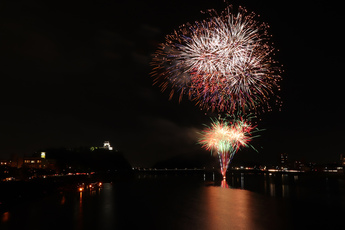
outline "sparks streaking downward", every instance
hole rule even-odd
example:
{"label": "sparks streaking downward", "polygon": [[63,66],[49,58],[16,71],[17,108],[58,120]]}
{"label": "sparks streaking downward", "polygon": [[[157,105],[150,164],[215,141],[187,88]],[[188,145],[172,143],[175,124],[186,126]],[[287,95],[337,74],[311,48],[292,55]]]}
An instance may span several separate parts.
{"label": "sparks streaking downward", "polygon": [[226,173],[228,166],[236,152],[242,147],[248,147],[251,139],[254,138],[253,133],[258,132],[257,128],[250,123],[250,118],[245,119],[242,117],[238,118],[232,117],[223,118],[212,120],[211,126],[206,128],[201,134],[199,142],[205,149],[217,152],[219,159],[221,171],[223,178],[226,178]]}

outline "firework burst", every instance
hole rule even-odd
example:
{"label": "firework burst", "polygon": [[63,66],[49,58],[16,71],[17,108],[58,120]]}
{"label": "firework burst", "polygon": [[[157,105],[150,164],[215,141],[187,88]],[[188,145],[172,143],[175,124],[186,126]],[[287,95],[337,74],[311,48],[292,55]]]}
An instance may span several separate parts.
{"label": "firework burst", "polygon": [[242,117],[237,118],[228,116],[230,117],[217,119],[212,120],[211,126],[207,127],[204,131],[200,133],[201,136],[199,140],[199,144],[201,144],[203,148],[212,152],[217,152],[219,159],[220,164],[221,172],[224,178],[226,177],[226,173],[228,166],[236,152],[242,147],[247,147],[251,146],[253,148],[249,143],[255,136],[252,134],[258,131],[257,127],[252,125],[250,121],[251,117],[248,117],[246,120]]}
{"label": "firework burst", "polygon": [[256,21],[254,13],[249,13],[243,8],[239,8],[237,13],[233,13],[231,6],[225,9],[220,15],[213,10],[208,11],[209,17],[205,20],[182,26],[172,34],[166,36],[166,42],[160,46],[155,54],[152,62],[153,68],[152,74],[155,78],[154,83],[159,85],[163,91],[171,87],[170,98],[176,93],[180,94],[180,101],[185,93],[190,99],[194,100],[201,108],[228,112],[233,112],[238,109],[244,110],[249,109],[256,109],[265,105],[269,106],[269,98],[275,90],[279,90],[280,68],[272,58],[274,50],[270,42],[270,36],[267,31],[269,25]]}

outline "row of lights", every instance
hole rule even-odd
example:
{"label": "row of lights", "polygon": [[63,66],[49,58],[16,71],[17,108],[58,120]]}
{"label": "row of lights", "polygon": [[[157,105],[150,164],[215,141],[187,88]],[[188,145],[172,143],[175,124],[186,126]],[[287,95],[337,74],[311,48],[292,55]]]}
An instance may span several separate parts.
{"label": "row of lights", "polygon": [[[90,190],[95,188],[96,187],[101,188],[103,184],[101,183],[103,182],[99,182],[95,183],[92,183],[87,186],[87,188],[91,189]],[[85,186],[83,185],[81,186],[79,186],[78,189],[79,192],[83,192],[85,190]]]}

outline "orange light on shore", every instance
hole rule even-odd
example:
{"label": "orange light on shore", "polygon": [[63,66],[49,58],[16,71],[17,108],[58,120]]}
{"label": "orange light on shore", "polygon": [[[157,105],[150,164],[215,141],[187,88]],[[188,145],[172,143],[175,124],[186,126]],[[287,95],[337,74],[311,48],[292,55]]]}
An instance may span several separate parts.
{"label": "orange light on shore", "polygon": [[81,192],[84,190],[81,186],[79,189],[80,193]]}

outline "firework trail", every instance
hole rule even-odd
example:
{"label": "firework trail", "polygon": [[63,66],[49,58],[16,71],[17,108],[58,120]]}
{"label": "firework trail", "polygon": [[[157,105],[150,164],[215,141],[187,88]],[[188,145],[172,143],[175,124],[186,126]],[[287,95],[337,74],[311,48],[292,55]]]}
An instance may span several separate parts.
{"label": "firework trail", "polygon": [[228,116],[227,118],[223,118],[217,119],[212,120],[211,126],[206,128],[203,132],[200,133],[201,136],[199,140],[199,144],[201,144],[203,148],[212,152],[215,151],[218,155],[220,164],[221,172],[224,178],[226,177],[226,173],[228,166],[236,152],[242,147],[252,147],[249,143],[255,136],[252,135],[259,130],[250,123],[251,117],[245,118],[241,117],[237,118],[234,116]]}
{"label": "firework trail", "polygon": [[222,112],[233,112],[238,109],[244,110],[249,109],[256,110],[260,107],[270,108],[268,101],[270,96],[274,95],[274,90],[279,90],[280,68],[272,58],[274,50],[270,42],[270,36],[267,31],[269,25],[255,21],[255,13],[249,13],[243,8],[239,8],[237,13],[233,13],[232,7],[228,6],[221,14],[217,14],[213,9],[208,12],[209,17],[205,20],[182,26],[172,34],[166,36],[166,42],[160,46],[155,54],[152,62],[153,68],[151,75],[155,78],[154,83],[159,85],[163,91],[171,87],[170,98],[177,92],[180,99],[185,94],[203,109]]}

